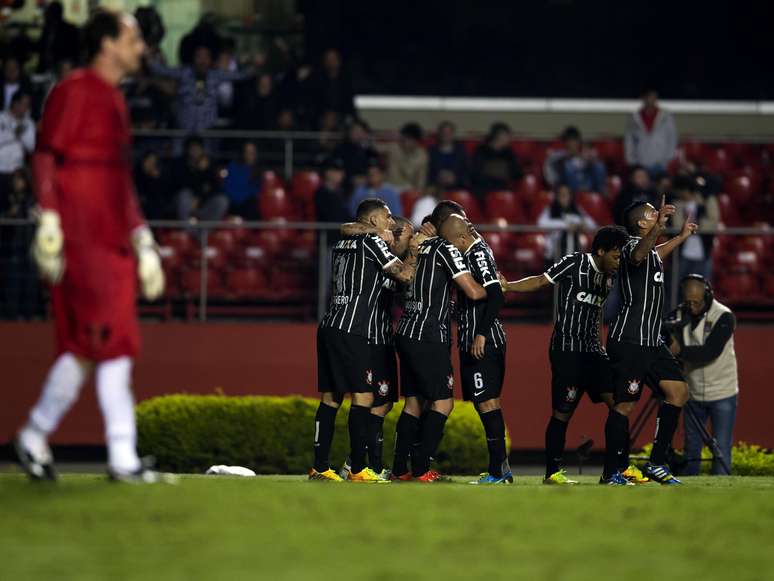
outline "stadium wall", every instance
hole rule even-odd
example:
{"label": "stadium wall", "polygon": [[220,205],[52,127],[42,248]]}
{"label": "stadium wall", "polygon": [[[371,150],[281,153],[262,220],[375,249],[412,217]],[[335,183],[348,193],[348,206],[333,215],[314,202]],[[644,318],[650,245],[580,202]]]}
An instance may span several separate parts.
{"label": "stadium wall", "polygon": [[[135,369],[134,389],[138,401],[160,394],[180,392],[207,394],[221,392],[227,395],[264,394],[316,396],[315,324],[143,323],[142,330],[144,344],[143,355]],[[508,336],[508,364],[503,405],[514,449],[542,450],[545,422],[550,411],[547,345],[551,330],[548,325],[511,325],[506,326]],[[0,442],[8,441],[36,399],[53,355],[53,326],[42,323],[0,323],[0,369],[4,370],[0,390]],[[774,326],[741,326],[735,333],[736,350],[739,360],[741,394],[735,438],[774,448],[774,431],[771,420],[774,398],[770,383],[774,373],[774,358],[770,355],[774,341]],[[92,386],[87,385],[82,396],[53,439],[56,444],[100,444],[103,430]],[[603,445],[604,408],[583,401],[568,432],[568,450],[576,447],[585,435],[594,439],[596,449]],[[640,437],[646,443],[653,435],[653,420]]]}

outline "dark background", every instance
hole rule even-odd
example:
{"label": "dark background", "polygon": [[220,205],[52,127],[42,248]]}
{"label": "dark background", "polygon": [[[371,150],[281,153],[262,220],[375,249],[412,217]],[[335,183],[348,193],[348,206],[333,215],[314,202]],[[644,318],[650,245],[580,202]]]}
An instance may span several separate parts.
{"label": "dark background", "polygon": [[309,58],[314,58],[326,47],[340,47],[352,71],[358,93],[466,96],[538,96],[620,98],[635,98],[645,86],[655,86],[665,98],[696,99],[774,99],[772,10],[768,2],[726,2],[594,0],[485,1],[449,0],[371,2],[359,0],[307,1],[298,4],[306,19],[306,44]]}

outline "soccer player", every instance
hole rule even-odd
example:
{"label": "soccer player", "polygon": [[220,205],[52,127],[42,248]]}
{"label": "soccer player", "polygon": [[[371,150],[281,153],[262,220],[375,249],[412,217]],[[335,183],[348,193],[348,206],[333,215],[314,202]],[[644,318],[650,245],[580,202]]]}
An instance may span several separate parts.
{"label": "soccer player", "polygon": [[463,294],[458,297],[457,315],[460,370],[464,400],[473,401],[485,430],[489,459],[488,471],[480,476],[477,484],[506,484],[514,482],[506,454],[505,425],[500,404],[500,396],[504,380],[506,343],[505,331],[497,317],[504,299],[493,254],[482,238],[470,227],[466,219],[453,213],[440,226],[440,235],[458,249],[463,255],[467,267],[476,282],[486,290],[486,301],[473,301]]}
{"label": "soccer player", "polygon": [[[622,227],[606,226],[599,230],[593,240],[590,253],[579,252],[565,256],[541,275],[527,277],[514,282],[504,282],[503,287],[506,292],[533,292],[550,284],[558,285],[558,311],[549,346],[549,355],[552,373],[552,413],[545,431],[546,467],[544,484],[569,485],[578,483],[569,479],[561,468],[568,424],[585,392],[594,403],[605,402],[609,408],[613,406],[613,385],[609,362],[600,341],[601,309],[612,285],[612,277],[618,268],[622,249],[628,240],[628,234]],[[633,465],[625,473],[629,478],[643,483],[647,481]],[[622,474],[614,483],[628,485],[627,480]]]}
{"label": "soccer player", "polygon": [[[309,480],[342,481],[341,477],[330,468],[329,455],[334,431],[336,414],[346,392],[353,398],[349,419],[351,469],[347,479],[356,482],[379,482],[380,478],[366,466],[368,429],[374,397],[371,339],[380,331],[376,315],[383,273],[403,283],[410,281],[415,271],[418,247],[424,236],[413,237],[410,241],[405,264],[391,252],[385,240],[374,234],[358,234],[343,237],[333,248],[332,265],[332,280],[333,288],[329,307],[319,326],[317,337],[318,371],[318,389],[321,393],[321,401],[315,418],[314,465],[309,474]],[[362,201],[358,206],[356,220],[365,227],[374,228],[392,242],[395,223],[385,202],[379,199],[370,198]]]}
{"label": "soccer player", "polygon": [[632,236],[622,250],[619,271],[622,306],[608,332],[607,349],[612,368],[615,406],[609,412],[605,428],[607,448],[602,482],[616,478],[622,467],[628,465],[629,431],[628,417],[640,398],[642,385],[646,384],[664,399],[659,410],[650,460],[643,469],[645,476],[662,484],[675,485],[681,482],[671,474],[666,462],[667,453],[677,426],[681,409],[688,400],[688,389],[679,364],[661,339],[662,310],[664,297],[664,275],[663,260],[698,229],[696,225],[687,219],[679,234],[661,245],[656,243],[665,229],[668,218],[675,212],[674,206],[665,204],[663,195],[659,211],[650,204],[641,202],[631,205],[625,213],[626,227]]}
{"label": "soccer player", "polygon": [[[396,429],[396,444],[393,478],[404,480],[415,478],[422,482],[434,482],[440,478],[440,473],[430,469],[430,462],[442,439],[445,423],[453,408],[453,372],[451,360],[450,321],[450,307],[452,282],[471,300],[479,300],[487,297],[484,288],[474,280],[459,250],[438,236],[433,236],[420,244],[415,276],[407,288],[403,314],[398,325],[396,342],[401,363],[400,376],[401,390],[405,398],[405,404]],[[409,475],[406,458],[416,440],[422,442],[412,455],[412,469]],[[429,407],[423,415],[425,401]],[[431,221],[439,219],[436,214]]]}
{"label": "soccer player", "polygon": [[151,300],[163,293],[164,279],[154,240],[139,211],[132,181],[129,121],[126,104],[118,86],[122,78],[138,70],[144,46],[136,20],[128,14],[98,10],[83,29],[90,66],[72,74],[56,86],[48,97],[42,119],[39,142],[32,163],[40,213],[32,251],[42,278],[50,282],[57,343],[57,358],[48,374],[41,395],[14,443],[22,467],[32,479],[57,479],[47,439],[73,404],[91,371],[95,372],[97,395],[104,419],[108,453],[108,474],[113,480],[146,482],[157,480],[159,475],[147,468],[137,455],[133,398],[130,386],[132,365],[139,352],[139,328],[136,313],[136,290],[138,274],[143,295]]}

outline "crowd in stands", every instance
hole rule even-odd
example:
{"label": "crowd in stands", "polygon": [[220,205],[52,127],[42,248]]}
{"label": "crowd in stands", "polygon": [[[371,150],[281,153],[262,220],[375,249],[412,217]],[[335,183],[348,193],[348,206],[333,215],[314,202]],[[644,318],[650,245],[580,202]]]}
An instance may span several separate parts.
{"label": "crowd in stands", "polygon": [[[318,62],[306,62],[279,40],[265,53],[238,55],[234,40],[220,35],[210,18],[204,18],[180,41],[179,66],[169,67],[154,44],[142,71],[124,87],[134,126],[138,129],[183,129],[190,137],[177,141],[140,133],[135,145],[135,181],[143,209],[148,219],[221,220],[235,216],[246,220],[277,219],[274,202],[277,189],[293,190],[291,181],[282,179],[287,141],[278,133],[262,139],[241,141],[200,137],[209,129],[312,133],[293,141],[294,170],[313,170],[312,188],[284,219],[300,218],[339,223],[353,219],[358,202],[369,197],[384,198],[393,213],[419,224],[439,199],[451,197],[463,203],[474,221],[564,227],[543,237],[534,269],[565,253],[583,249],[593,229],[608,222],[624,223],[624,210],[636,200],[659,204],[663,194],[679,208],[673,224],[678,227],[690,216],[705,230],[728,225],[771,220],[752,202],[769,184],[771,148],[741,144],[729,149],[691,142],[681,147],[673,116],[660,106],[655,90],[644,91],[641,107],[626,119],[623,139],[585,140],[578,126],[569,126],[552,142],[518,139],[509,125],[495,121],[481,139],[461,138],[452,121],[444,121],[430,131],[408,120],[390,140],[376,135],[356,111],[351,76],[337,49],[325,50]],[[61,6],[53,1],[47,10],[43,35],[37,47],[37,62],[21,41],[4,48],[0,96],[3,106],[0,115],[0,216],[26,217],[33,206],[27,162],[35,143],[35,126],[48,90],[80,62],[72,48],[77,29],[62,19]],[[712,234],[702,234],[681,247],[680,271],[713,275],[713,254],[719,245]],[[528,238],[495,237],[494,250],[508,255]],[[47,80],[34,86],[26,72],[34,68]],[[4,237],[3,245],[24,244]],[[25,289],[11,288],[6,294],[18,294]]]}

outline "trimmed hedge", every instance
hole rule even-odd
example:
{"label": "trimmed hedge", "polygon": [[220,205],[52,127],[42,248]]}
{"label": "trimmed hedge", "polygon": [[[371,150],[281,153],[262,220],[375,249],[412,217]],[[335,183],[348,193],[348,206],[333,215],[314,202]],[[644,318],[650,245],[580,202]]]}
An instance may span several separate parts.
{"label": "trimmed hedge", "polygon": [[[732,475],[747,476],[774,476],[774,453],[760,446],[740,441],[732,448],[732,462],[731,471]],[[709,475],[711,471],[711,462],[701,462],[700,473],[704,475]],[[712,454],[708,447],[703,447],[702,452],[702,460],[712,460]],[[647,444],[642,451],[642,456],[649,456],[653,444]]]}
{"label": "trimmed hedge", "polygon": [[[159,469],[178,472],[202,472],[214,464],[241,465],[263,474],[304,473],[312,466],[313,423],[319,400],[298,397],[250,396],[241,397],[185,395],[170,395],[148,399],[137,405],[138,447],[141,454],[155,456]],[[471,403],[455,402],[455,408],[446,426],[444,438],[436,459],[439,468],[446,473],[477,473],[486,469],[488,457],[483,427],[476,411]],[[349,403],[345,401],[338,413],[331,457],[332,466],[337,469],[348,453],[349,440],[347,426]],[[403,405],[399,402],[386,418],[384,428],[385,465],[391,465],[395,426]]]}

